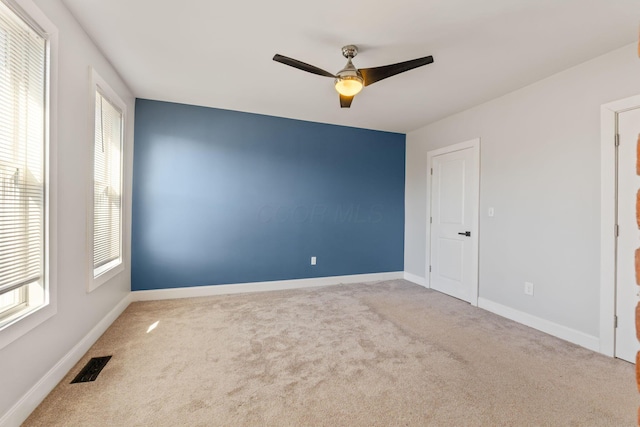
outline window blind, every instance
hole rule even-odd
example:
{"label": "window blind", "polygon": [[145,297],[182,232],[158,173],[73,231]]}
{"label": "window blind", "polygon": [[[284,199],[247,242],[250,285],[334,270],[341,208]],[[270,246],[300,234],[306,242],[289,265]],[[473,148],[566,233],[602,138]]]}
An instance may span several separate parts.
{"label": "window blind", "polygon": [[94,175],[94,216],[93,257],[94,277],[100,274],[104,268],[108,269],[111,263],[121,258],[121,177],[122,163],[121,158],[123,123],[122,111],[113,104],[98,89],[96,93],[95,116]]}
{"label": "window blind", "polygon": [[43,280],[44,262],[45,192],[44,179],[45,175],[44,154],[46,139],[45,117],[46,111],[46,39],[0,1],[0,295]]}

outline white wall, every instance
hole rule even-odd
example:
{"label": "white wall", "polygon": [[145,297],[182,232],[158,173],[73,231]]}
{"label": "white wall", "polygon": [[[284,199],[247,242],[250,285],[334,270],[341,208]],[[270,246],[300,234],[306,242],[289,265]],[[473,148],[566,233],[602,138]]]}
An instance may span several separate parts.
{"label": "white wall", "polygon": [[[480,243],[479,284],[481,298],[594,337],[599,337],[600,189],[600,105],[640,93],[640,64],[635,45],[629,45],[504,96],[411,132],[407,136],[405,270],[420,277],[425,277],[426,243],[426,151],[479,137],[481,141]],[[524,296],[523,285],[526,280],[535,284],[535,297]],[[488,207],[495,207],[495,217],[488,218]]]}
{"label": "white wall", "polygon": [[[59,0],[35,0],[36,4],[57,27],[59,32],[58,83],[58,153],[57,248],[53,248],[57,254],[57,314],[23,336],[0,350],[0,419],[30,390],[93,328],[130,293],[130,271],[128,258],[125,271],[93,292],[87,294],[86,217],[88,187],[92,182],[90,149],[93,143],[90,129],[94,118],[90,106],[90,79],[89,66],[93,66],[127,104],[129,114],[126,132],[125,172],[126,210],[125,224],[130,224],[130,207],[132,159],[134,98],[124,83]],[[125,229],[125,255],[130,253],[130,230],[128,225]]]}

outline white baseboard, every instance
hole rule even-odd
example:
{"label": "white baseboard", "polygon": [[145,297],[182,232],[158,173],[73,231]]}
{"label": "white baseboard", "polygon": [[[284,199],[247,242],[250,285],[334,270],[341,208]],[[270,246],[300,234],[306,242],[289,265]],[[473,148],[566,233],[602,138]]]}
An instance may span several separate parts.
{"label": "white baseboard", "polygon": [[553,322],[520,311],[480,297],[478,300],[478,307],[546,333],[564,340],[597,352],[600,352],[600,345],[599,338]]}
{"label": "white baseboard", "polygon": [[400,279],[404,278],[404,272],[388,272],[382,273],[363,274],[314,278],[259,282],[205,286],[136,291],[131,292],[132,301],[143,301],[173,299],[219,295],[240,293],[295,289],[353,283],[368,282]]}
{"label": "white baseboard", "polygon": [[131,294],[128,294],[84,337],[52,368],[6,413],[0,419],[0,427],[13,427],[21,425],[33,411],[86,353],[89,349],[127,307],[131,301]]}
{"label": "white baseboard", "polygon": [[405,271],[404,274],[404,279],[413,283],[420,285],[420,286],[427,287],[426,279],[417,275],[412,274]]}

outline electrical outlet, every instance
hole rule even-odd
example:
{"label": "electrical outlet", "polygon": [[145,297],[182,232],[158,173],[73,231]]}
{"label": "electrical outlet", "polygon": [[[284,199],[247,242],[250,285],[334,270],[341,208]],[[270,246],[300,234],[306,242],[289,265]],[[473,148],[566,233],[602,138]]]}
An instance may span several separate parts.
{"label": "electrical outlet", "polygon": [[525,282],[524,287],[524,292],[526,295],[533,296],[534,294],[534,284],[530,282]]}
{"label": "electrical outlet", "polygon": [[317,261],[317,260],[316,256],[312,256],[311,259],[311,265],[316,265]]}

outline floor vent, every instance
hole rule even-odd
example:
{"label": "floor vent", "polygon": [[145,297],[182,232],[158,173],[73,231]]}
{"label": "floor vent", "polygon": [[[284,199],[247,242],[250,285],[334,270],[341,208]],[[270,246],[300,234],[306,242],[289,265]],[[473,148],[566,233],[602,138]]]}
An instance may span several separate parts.
{"label": "floor vent", "polygon": [[95,381],[100,373],[112,356],[105,356],[103,357],[98,357],[90,359],[89,361],[71,383],[71,384],[76,383],[88,382]]}

